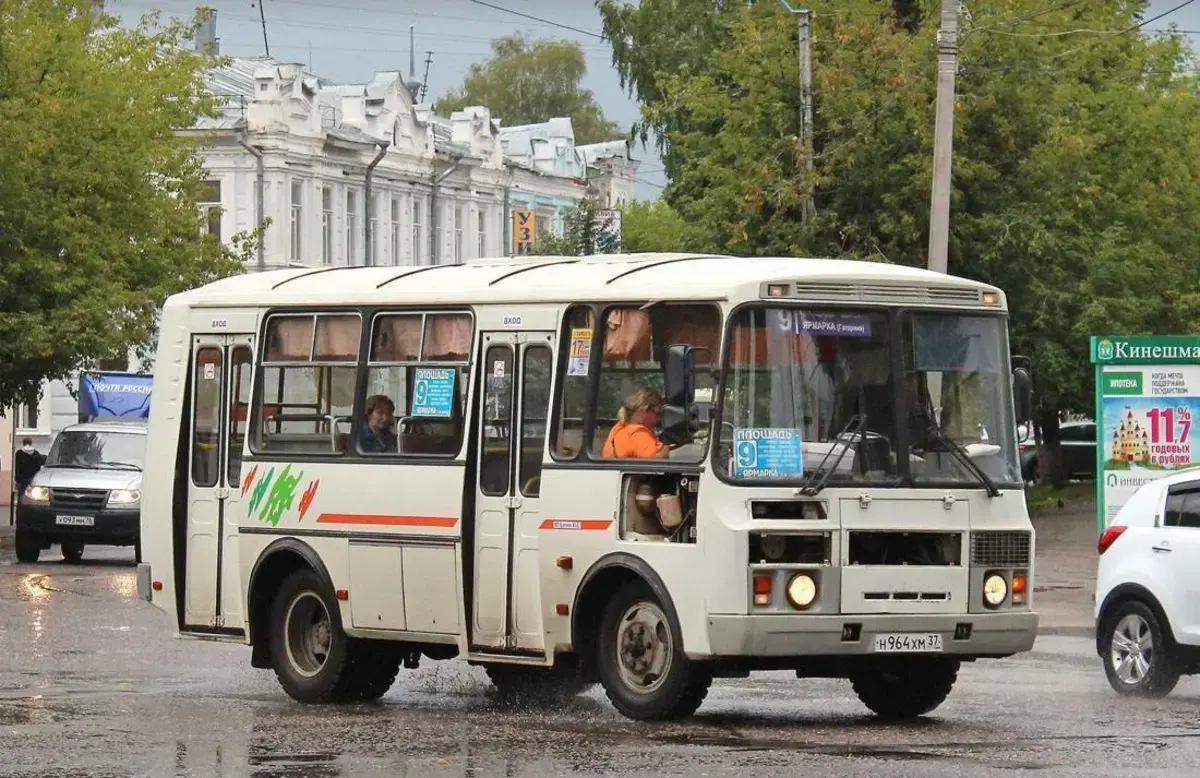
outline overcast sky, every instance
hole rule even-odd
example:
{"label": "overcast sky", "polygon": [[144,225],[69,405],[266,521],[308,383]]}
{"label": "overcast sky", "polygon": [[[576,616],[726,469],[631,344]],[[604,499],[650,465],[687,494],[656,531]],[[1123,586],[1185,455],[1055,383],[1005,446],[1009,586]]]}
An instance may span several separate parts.
{"label": "overcast sky", "polygon": [[[490,4],[575,29],[539,22],[467,0],[207,0],[204,4],[217,9],[217,30],[222,54],[233,56],[260,56],[265,52],[258,3],[263,1],[271,56],[282,60],[306,63],[312,72],[338,83],[365,83],[375,71],[398,70],[407,73],[409,65],[409,25],[415,25],[418,79],[424,74],[426,51],[434,51],[429,73],[430,100],[462,82],[470,63],[488,58],[490,39],[517,31],[578,41],[585,48],[589,71],[585,81],[610,118],[628,127],[638,116],[637,106],[620,87],[608,47],[600,38],[601,22],[593,0],[485,0]],[[189,16],[198,3],[193,0],[106,0],[106,9],[130,22],[153,8],[173,16]],[[652,149],[638,148],[634,154],[643,160],[637,196],[655,199],[663,184],[662,166]],[[1148,26],[1159,29],[1172,22],[1185,29],[1200,30],[1200,2],[1195,2]],[[1167,11],[1185,0],[1152,0],[1150,16]]]}

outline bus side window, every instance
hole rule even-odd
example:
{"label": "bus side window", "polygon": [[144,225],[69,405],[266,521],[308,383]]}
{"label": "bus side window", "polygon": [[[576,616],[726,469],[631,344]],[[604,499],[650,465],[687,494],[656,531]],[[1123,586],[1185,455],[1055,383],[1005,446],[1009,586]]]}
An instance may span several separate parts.
{"label": "bus side window", "polygon": [[561,379],[556,426],[552,451],[561,458],[574,459],[583,448],[585,418],[589,395],[590,356],[593,342],[594,315],[590,308],[583,306],[573,306],[567,313],[565,320],[566,360]]}
{"label": "bus side window", "polygon": [[292,454],[315,454],[338,455],[345,452],[351,428],[362,317],[355,313],[324,314],[275,314],[268,319],[266,329],[266,347],[255,405],[253,442],[256,450]]}
{"label": "bus side window", "polygon": [[383,433],[369,429],[367,418],[360,419],[358,452],[367,455],[402,455],[452,457],[459,455],[464,437],[465,399],[467,388],[467,370],[474,331],[473,319],[469,313],[448,313],[380,314],[372,324],[372,341],[364,396],[384,395],[395,405],[393,426]]}

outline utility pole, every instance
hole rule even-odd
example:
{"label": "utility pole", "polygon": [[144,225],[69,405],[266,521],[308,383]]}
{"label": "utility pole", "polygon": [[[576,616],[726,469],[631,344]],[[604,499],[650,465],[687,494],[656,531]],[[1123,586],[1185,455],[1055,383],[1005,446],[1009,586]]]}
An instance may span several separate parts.
{"label": "utility pole", "polygon": [[260,18],[263,34],[265,54],[266,57],[270,57],[269,44],[267,34],[267,24],[265,18],[264,0],[257,0],[257,5],[260,12]]}
{"label": "utility pole", "polygon": [[[811,45],[812,33],[812,10],[793,7],[788,0],[779,0],[780,5],[797,18],[797,34],[801,104],[799,115],[800,138],[805,150],[809,196],[806,201],[803,220],[806,224],[815,207],[812,195],[812,183],[814,167],[813,152],[814,147],[813,136]],[[747,5],[751,5],[752,1],[748,0]]]}
{"label": "utility pole", "polygon": [[930,223],[928,269],[945,274],[948,270],[948,249],[955,92],[955,82],[958,63],[958,24],[959,0],[942,0],[941,24],[938,36],[938,71]]}

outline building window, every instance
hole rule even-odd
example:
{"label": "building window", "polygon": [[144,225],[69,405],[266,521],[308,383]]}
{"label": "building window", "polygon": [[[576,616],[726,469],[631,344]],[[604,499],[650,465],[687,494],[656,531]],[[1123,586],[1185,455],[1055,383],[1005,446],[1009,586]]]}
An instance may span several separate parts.
{"label": "building window", "polygon": [[412,261],[413,265],[422,265],[423,249],[423,242],[422,244],[423,230],[422,217],[423,205],[422,200],[414,196],[413,201],[412,246]]}
{"label": "building window", "polygon": [[378,228],[378,198],[376,194],[372,193],[367,204],[367,218],[369,219],[370,243],[370,256],[367,260],[367,264],[374,266],[379,265],[380,247],[381,238]]}
{"label": "building window", "polygon": [[220,240],[221,236],[221,201],[222,189],[220,180],[209,180],[203,182],[198,202],[201,220],[201,234],[209,234]]}
{"label": "building window", "polygon": [[461,263],[463,259],[463,250],[464,210],[462,205],[456,205],[454,211],[454,259],[455,263]]}
{"label": "building window", "polygon": [[294,262],[302,262],[303,200],[303,182],[299,180],[293,180],[291,186],[290,259]]}
{"label": "building window", "polygon": [[486,228],[486,211],[481,207],[477,215],[477,257],[483,257],[487,255]]}
{"label": "building window", "polygon": [[322,196],[322,265],[333,265],[333,241],[334,223],[333,200],[333,191],[331,187],[326,186],[321,188]]}
{"label": "building window", "polygon": [[357,194],[355,190],[348,189],[346,193],[346,264],[351,266],[355,264],[357,249],[356,235],[357,237],[358,209]]}
{"label": "building window", "polygon": [[394,196],[391,200],[390,210],[391,222],[391,239],[392,265],[400,265],[402,226],[402,201]]}
{"label": "building window", "polygon": [[28,430],[39,430],[40,408],[40,402],[36,392],[33,392],[27,397],[26,401],[19,404],[16,409],[16,429],[21,431]]}

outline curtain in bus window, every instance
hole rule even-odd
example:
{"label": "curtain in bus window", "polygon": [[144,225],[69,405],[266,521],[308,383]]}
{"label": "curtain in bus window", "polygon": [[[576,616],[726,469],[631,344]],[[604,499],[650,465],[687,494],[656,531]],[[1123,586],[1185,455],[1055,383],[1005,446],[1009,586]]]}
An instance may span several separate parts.
{"label": "curtain in bus window", "polygon": [[317,323],[314,359],[346,362],[357,360],[361,333],[361,319],[355,315],[319,317]]}
{"label": "curtain in bus window", "polygon": [[610,310],[605,318],[606,334],[604,341],[604,355],[606,360],[644,361],[651,359],[651,324],[649,312],[644,310],[623,308]]}
{"label": "curtain in bus window", "polygon": [[307,361],[310,357],[312,342],[312,318],[307,316],[298,317],[272,317],[268,326],[267,361],[281,361],[302,360]]}
{"label": "curtain in bus window", "polygon": [[423,359],[438,361],[464,361],[468,359],[473,331],[471,315],[466,314],[432,314],[426,318],[425,341]]}
{"label": "curtain in bus window", "polygon": [[697,348],[694,357],[696,366],[708,365],[714,362],[718,353],[719,323],[715,307],[671,306],[660,312],[662,323],[666,333],[664,346],[684,344]]}
{"label": "curtain in bus window", "polygon": [[377,321],[371,356],[371,361],[388,362],[419,361],[422,317],[418,315],[381,316]]}

